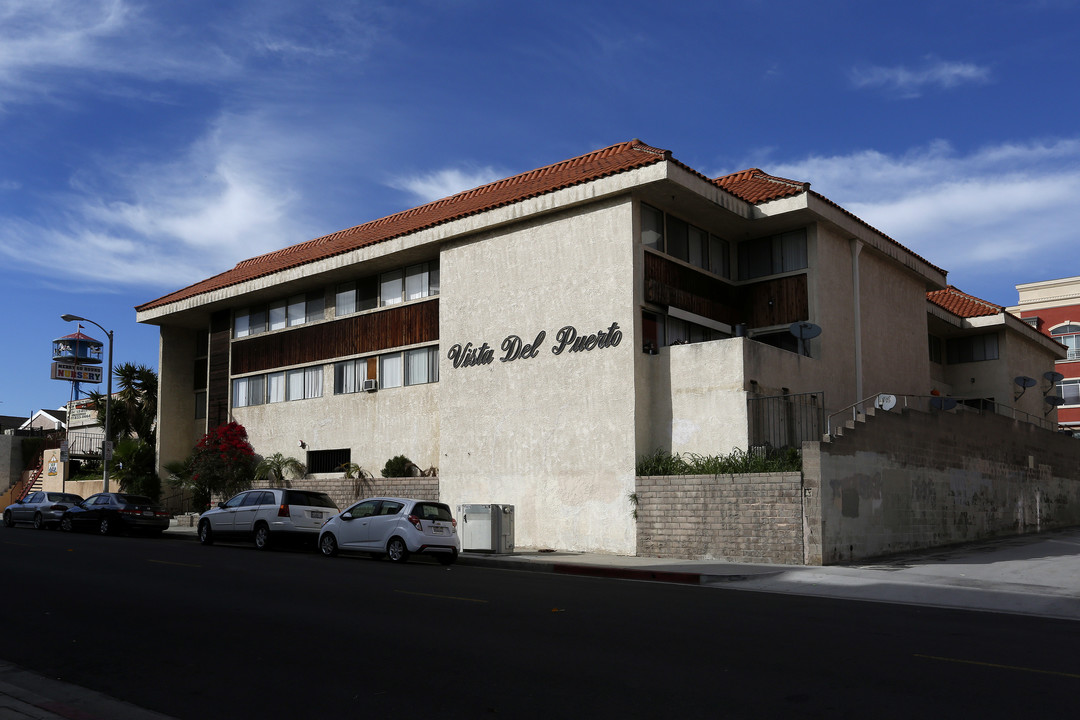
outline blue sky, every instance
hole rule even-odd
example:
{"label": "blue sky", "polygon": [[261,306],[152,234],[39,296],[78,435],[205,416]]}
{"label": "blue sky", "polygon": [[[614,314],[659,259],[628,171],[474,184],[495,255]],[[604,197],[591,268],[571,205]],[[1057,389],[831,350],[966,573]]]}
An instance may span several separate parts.
{"label": "blue sky", "polygon": [[49,379],[50,342],[76,329],[59,318],[64,312],[87,316],[116,333],[115,361],[157,365],[157,328],[136,324],[134,306],[231,267],[239,260],[381,217],[457,191],[637,137],[711,177],[751,167],[802,181],[949,272],[951,284],[999,305],[1016,303],[1015,284],[1080,274],[1080,49],[1080,0],[881,2],[856,1],[594,2],[263,0],[156,2],[137,0],[0,0],[0,323],[4,344],[0,415],[22,415],[68,401],[69,384]]}

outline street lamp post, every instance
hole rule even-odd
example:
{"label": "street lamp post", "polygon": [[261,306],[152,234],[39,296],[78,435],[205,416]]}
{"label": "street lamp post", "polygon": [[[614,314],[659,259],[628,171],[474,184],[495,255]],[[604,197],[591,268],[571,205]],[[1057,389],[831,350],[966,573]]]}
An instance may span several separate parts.
{"label": "street lamp post", "polygon": [[113,347],[113,333],[105,329],[101,325],[90,319],[71,314],[65,314],[60,317],[66,322],[77,321],[88,322],[94,325],[107,335],[109,343],[107,373],[107,387],[105,409],[104,438],[102,446],[103,474],[103,492],[109,492],[109,459],[107,450],[110,446],[110,431],[112,383]]}

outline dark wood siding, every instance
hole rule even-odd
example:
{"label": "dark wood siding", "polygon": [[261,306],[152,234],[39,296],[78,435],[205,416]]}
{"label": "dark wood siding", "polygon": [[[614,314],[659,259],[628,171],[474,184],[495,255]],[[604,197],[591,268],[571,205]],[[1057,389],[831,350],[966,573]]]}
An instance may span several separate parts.
{"label": "dark wood siding", "polygon": [[752,328],[789,324],[809,319],[807,280],[806,274],[802,274],[753,283],[743,288],[747,323]]}
{"label": "dark wood siding", "polygon": [[227,310],[215,312],[211,318],[209,343],[207,399],[207,428],[212,429],[229,422],[229,357],[231,333],[231,313]]}
{"label": "dark wood siding", "polygon": [[735,287],[717,278],[651,253],[645,253],[645,297],[646,301],[674,307],[730,325],[742,322],[739,311],[738,300]]}
{"label": "dark wood siding", "polygon": [[733,285],[705,273],[652,253],[645,253],[645,301],[677,308],[730,325],[745,323],[751,328],[786,324],[809,319],[808,307],[807,274],[766,280],[744,285]]}
{"label": "dark wood siding", "polygon": [[232,344],[232,374],[242,374],[265,371],[281,367],[317,363],[340,357],[380,351],[400,346],[438,341],[439,334],[438,299],[322,323],[297,327],[291,330],[241,339]]}

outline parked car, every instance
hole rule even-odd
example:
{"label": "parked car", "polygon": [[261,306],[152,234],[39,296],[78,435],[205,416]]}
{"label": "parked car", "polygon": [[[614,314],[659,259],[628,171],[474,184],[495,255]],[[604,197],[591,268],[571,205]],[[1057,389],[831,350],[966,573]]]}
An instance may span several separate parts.
{"label": "parked car", "polygon": [[339,510],[335,502],[324,492],[296,489],[260,488],[242,492],[202,514],[198,524],[198,533],[201,544],[210,545],[217,539],[251,539],[257,548],[263,551],[278,541],[291,541],[303,543],[314,543],[324,522]]}
{"label": "parked car", "polygon": [[109,492],[92,495],[81,503],[70,507],[61,515],[61,529],[68,532],[75,531],[95,531],[103,535],[132,531],[140,531],[155,535],[159,535],[170,526],[171,514],[153,503],[149,497],[125,493],[117,493]]}
{"label": "parked car", "polygon": [[25,498],[9,506],[3,511],[3,522],[6,527],[12,527],[18,522],[32,522],[35,528],[42,529],[59,526],[63,512],[70,507],[83,501],[82,497],[76,494],[60,492],[38,491],[29,495]]}
{"label": "parked car", "polygon": [[457,524],[448,505],[434,501],[400,498],[379,497],[364,499],[329,519],[322,528],[319,538],[319,549],[324,556],[333,557],[341,550],[386,554],[392,562],[405,563],[411,554],[423,553],[433,555],[441,564],[448,565],[456,561],[461,547],[456,528]]}

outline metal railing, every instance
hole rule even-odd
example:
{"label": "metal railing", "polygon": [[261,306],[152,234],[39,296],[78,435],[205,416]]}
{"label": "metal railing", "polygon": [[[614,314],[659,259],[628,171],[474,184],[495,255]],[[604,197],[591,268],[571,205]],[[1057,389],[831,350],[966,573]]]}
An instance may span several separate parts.
{"label": "metal railing", "polygon": [[747,397],[749,440],[750,447],[768,447],[775,448],[800,447],[803,441],[821,439],[825,426],[824,392],[812,392],[762,397]]}
{"label": "metal railing", "polygon": [[[1052,431],[1057,429],[1056,422],[1015,408],[1001,403],[981,398],[967,398],[921,395],[894,395],[878,393],[828,415],[825,425],[827,434],[833,437],[848,419],[855,423],[864,417],[867,408],[875,408],[880,410],[905,409],[912,409],[927,413],[936,412],[961,413],[966,412],[985,413],[990,412],[1028,423]],[[891,405],[887,408],[881,404],[885,398],[891,398],[895,405]],[[844,421],[834,424],[834,420],[842,417]]]}

